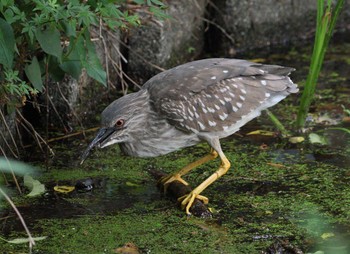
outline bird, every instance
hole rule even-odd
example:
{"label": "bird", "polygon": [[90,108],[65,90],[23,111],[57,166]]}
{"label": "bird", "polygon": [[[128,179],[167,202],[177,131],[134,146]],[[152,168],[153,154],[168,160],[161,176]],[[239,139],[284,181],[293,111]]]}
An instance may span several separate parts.
{"label": "bird", "polygon": [[208,154],[184,167],[178,171],[165,177],[161,180],[165,187],[177,180],[188,186],[188,184],[182,177],[193,169],[218,157],[220,158],[220,165],[212,174],[189,193],[178,199],[186,214],[190,215],[190,208],[196,198],[207,204],[209,199],[201,194],[205,189],[228,171],[231,166],[220,145],[220,140],[233,134],[248,122],[260,115],[262,111],[278,103],[290,94],[298,92],[298,86],[288,77],[295,68],[257,63],[241,59],[219,58],[209,58],[186,63],[157,74],[146,82],[139,91],[127,94],[115,100],[103,110],[101,118],[101,127],[92,141],[82,155],[82,164],[94,147],[102,148],[115,144],[119,144],[121,151],[127,155],[138,157],[154,157],[170,153],[184,148],[193,146],[201,142],[207,142],[211,148]]}

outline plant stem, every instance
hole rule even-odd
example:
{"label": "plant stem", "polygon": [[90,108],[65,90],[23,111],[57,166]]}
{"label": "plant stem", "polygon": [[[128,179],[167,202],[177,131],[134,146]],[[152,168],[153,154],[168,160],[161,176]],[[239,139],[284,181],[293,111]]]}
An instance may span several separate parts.
{"label": "plant stem", "polygon": [[290,133],[287,131],[283,125],[273,113],[267,109],[266,108],[267,115],[268,115],[270,119],[278,130],[282,133],[283,136],[290,136]]}
{"label": "plant stem", "polygon": [[21,214],[17,208],[8,195],[4,192],[2,188],[0,186],[0,194],[4,197],[14,210],[21,222],[28,236],[30,252],[30,254],[33,246],[34,244],[35,246],[35,242],[24,220]]}
{"label": "plant stem", "polygon": [[306,82],[299,107],[299,111],[297,116],[296,127],[300,128],[304,126],[305,120],[314,95],[318,78],[322,65],[324,58],[325,53],[327,48],[335,26],[336,21],[343,6],[345,0],[338,0],[335,7],[335,11],[332,13],[332,0],[328,0],[326,8],[324,11],[324,0],[318,0],[317,17],[316,32],[315,36],[314,47],[311,59],[310,68],[308,76]]}

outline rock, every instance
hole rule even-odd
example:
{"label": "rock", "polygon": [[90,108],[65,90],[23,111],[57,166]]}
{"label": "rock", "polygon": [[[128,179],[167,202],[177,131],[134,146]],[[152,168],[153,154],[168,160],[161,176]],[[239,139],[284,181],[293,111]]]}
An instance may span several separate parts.
{"label": "rock", "polygon": [[[168,69],[180,64],[194,59],[201,53],[204,43],[203,37],[204,33],[204,25],[203,18],[207,0],[196,0],[192,1],[184,0],[169,1],[165,4],[169,7],[165,12],[172,18],[160,21],[152,22],[138,28],[131,30],[128,36],[128,73],[137,83],[141,85],[151,77],[159,72],[163,69]],[[160,68],[154,67],[159,66]]]}
{"label": "rock", "polygon": [[[233,57],[237,52],[246,51],[253,48],[259,48],[277,44],[294,43],[304,39],[312,37],[314,34],[317,9],[317,3],[313,0],[268,0],[264,1],[250,0],[245,0],[241,1],[235,0],[219,0],[212,4],[215,6],[209,9],[211,24],[209,31],[210,37],[208,38],[209,48],[211,52],[219,52],[223,55]],[[347,8],[344,6],[344,13]]]}

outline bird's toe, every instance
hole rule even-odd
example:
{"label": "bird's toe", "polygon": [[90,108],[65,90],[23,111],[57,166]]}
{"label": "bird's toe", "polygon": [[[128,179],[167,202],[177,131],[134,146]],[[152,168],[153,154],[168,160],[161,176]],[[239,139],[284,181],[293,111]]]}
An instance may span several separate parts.
{"label": "bird's toe", "polygon": [[207,197],[203,196],[198,194],[193,191],[179,198],[178,199],[179,202],[181,202],[181,208],[185,210],[187,215],[190,215],[190,209],[193,204],[195,199],[199,199],[201,201],[205,204],[208,204],[209,200]]}
{"label": "bird's toe", "polygon": [[172,183],[174,181],[178,181],[185,185],[189,185],[186,181],[181,178],[181,175],[177,174],[172,174],[165,176],[160,179],[160,182],[163,186],[164,188],[164,192],[165,194],[170,183]]}

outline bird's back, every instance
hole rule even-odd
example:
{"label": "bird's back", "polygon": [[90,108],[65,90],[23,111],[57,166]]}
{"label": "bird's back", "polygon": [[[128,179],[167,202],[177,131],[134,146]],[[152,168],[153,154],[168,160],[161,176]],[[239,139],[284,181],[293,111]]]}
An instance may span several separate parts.
{"label": "bird's back", "polygon": [[147,89],[154,109],[176,127],[182,130],[197,133],[208,133],[222,137],[227,136],[235,132],[244,124],[260,114],[261,110],[271,107],[290,94],[298,91],[297,87],[288,76],[293,68],[271,65],[264,65],[251,62],[245,60],[217,58],[218,59],[205,59],[184,64],[158,74],[145,83],[142,89]]}

